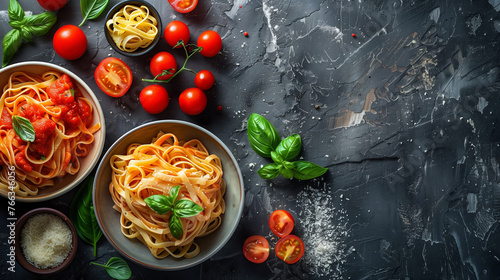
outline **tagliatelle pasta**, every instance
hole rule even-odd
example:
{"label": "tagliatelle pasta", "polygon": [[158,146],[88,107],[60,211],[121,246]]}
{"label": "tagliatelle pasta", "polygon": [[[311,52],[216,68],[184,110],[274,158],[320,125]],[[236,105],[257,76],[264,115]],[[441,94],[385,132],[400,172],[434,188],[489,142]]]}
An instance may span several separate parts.
{"label": "tagliatelle pasta", "polygon": [[[174,134],[165,134],[160,132],[151,144],[133,144],[129,146],[125,155],[113,155],[110,160],[112,171],[112,176],[109,190],[115,204],[113,208],[121,213],[121,231],[127,238],[139,240],[147,246],[155,257],[161,259],[169,256],[190,258],[196,256],[200,251],[195,238],[205,236],[213,232],[220,226],[225,209],[224,194],[226,188],[220,159],[215,155],[211,155],[199,140],[194,139],[184,143],[180,143]],[[188,199],[201,206],[204,210],[197,215],[187,218],[181,218],[183,233],[180,239],[174,238],[169,229],[169,218],[172,212],[159,214],[152,210],[143,200],[149,196],[158,194],[169,195],[171,189],[175,186],[179,186],[178,199]]]}
{"label": "tagliatelle pasta", "polygon": [[[52,71],[39,75],[23,72],[15,72],[10,75],[7,83],[4,87],[0,102],[0,164],[3,168],[0,172],[0,189],[10,192],[15,192],[16,196],[24,197],[37,195],[40,188],[54,185],[54,179],[68,175],[75,175],[80,169],[80,158],[87,156],[94,141],[94,134],[101,128],[100,123],[93,124],[93,107],[90,101],[86,99],[68,75]],[[29,124],[35,137],[29,141],[25,139],[15,131],[14,127],[18,125],[18,120],[23,120],[25,125]],[[15,184],[8,178],[15,170]]]}
{"label": "tagliatelle pasta", "polygon": [[125,5],[123,8],[113,15],[112,19],[109,19],[106,23],[108,31],[113,40],[119,49],[126,52],[133,52],[138,49],[148,47],[155,39],[158,33],[158,23],[156,18],[151,15],[148,7],[144,5],[139,7],[132,5]]}

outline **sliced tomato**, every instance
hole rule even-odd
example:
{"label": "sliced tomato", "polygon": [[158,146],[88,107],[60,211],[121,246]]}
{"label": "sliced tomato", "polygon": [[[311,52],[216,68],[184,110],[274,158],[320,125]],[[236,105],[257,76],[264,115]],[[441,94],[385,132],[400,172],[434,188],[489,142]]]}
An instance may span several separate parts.
{"label": "sliced tomato", "polygon": [[243,246],[243,253],[246,258],[250,261],[254,263],[262,263],[268,258],[269,254],[269,244],[265,237],[256,235],[254,235],[246,239]]}
{"label": "sliced tomato", "polygon": [[132,83],[133,78],[132,73],[128,65],[121,60],[117,58],[112,57],[108,57],[101,61],[95,71],[95,79],[97,84],[102,91],[108,95],[114,97],[121,97],[127,92],[130,87]]}
{"label": "sliced tomato", "polygon": [[178,12],[183,13],[187,13],[191,11],[197,6],[198,0],[168,0],[169,4]]}
{"label": "sliced tomato", "polygon": [[298,237],[294,235],[287,235],[279,240],[275,248],[275,252],[278,258],[282,259],[287,263],[292,264],[298,262],[302,257],[304,253],[304,249],[305,249],[303,241]]}
{"label": "sliced tomato", "polygon": [[269,219],[269,226],[272,232],[279,237],[283,237],[291,233],[294,227],[294,221],[293,217],[288,211],[284,210],[275,210],[271,215]]}

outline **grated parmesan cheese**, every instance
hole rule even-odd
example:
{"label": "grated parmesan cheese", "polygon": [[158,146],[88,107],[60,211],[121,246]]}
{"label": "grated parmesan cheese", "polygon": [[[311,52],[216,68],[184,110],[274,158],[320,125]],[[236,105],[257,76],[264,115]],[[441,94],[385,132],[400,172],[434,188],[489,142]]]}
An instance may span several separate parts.
{"label": "grated parmesan cheese", "polygon": [[72,235],[71,231],[65,222],[59,217],[53,214],[44,213],[37,214],[30,218],[25,224],[21,232],[21,245],[23,253],[27,260],[33,265],[38,268],[43,269],[54,267],[60,265],[68,256],[72,248]]}

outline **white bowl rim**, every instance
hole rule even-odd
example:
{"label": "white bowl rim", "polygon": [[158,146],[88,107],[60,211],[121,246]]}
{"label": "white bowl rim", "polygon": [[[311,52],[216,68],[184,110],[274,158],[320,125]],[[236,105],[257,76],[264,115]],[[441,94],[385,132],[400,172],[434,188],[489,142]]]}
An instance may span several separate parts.
{"label": "white bowl rim", "polygon": [[108,241],[119,253],[135,263],[148,268],[161,271],[173,271],[186,269],[198,265],[211,258],[215,254],[221,250],[233,235],[238,225],[243,212],[245,195],[244,182],[242,174],[237,160],[229,149],[216,135],[204,128],[195,124],[189,122],[178,120],[159,120],[146,123],[134,128],[123,135],[114,142],[101,159],[94,178],[92,200],[93,198],[93,205],[96,205],[95,198],[96,200],[96,182],[102,166],[104,164],[108,165],[108,162],[104,162],[110,152],[124,139],[136,131],[148,126],[160,124],[178,124],[190,126],[201,131],[216,140],[226,152],[230,158],[234,163],[240,184],[240,200],[241,202],[236,219],[229,232],[222,242],[217,245],[211,253],[200,259],[190,264],[169,268],[155,266],[141,261],[133,257],[126,253],[117,246],[114,241],[110,239],[103,229],[97,210],[98,207],[94,207],[94,212],[97,218],[98,223],[104,235]]}
{"label": "white bowl rim", "polygon": [[[103,136],[102,140],[97,148],[97,154],[95,155],[95,159],[79,178],[76,179],[71,187],[65,187],[50,194],[42,196],[20,197],[16,195],[16,201],[23,202],[32,202],[30,203],[46,201],[60,196],[70,191],[77,186],[92,172],[99,161],[105,144],[106,134],[106,130],[104,114],[99,101],[91,88],[77,75],[71,71],[61,66],[52,63],[40,61],[26,61],[13,64],[0,69],[0,74],[21,66],[40,66],[52,68],[63,73],[69,74],[82,87],[86,90],[88,95],[91,97],[101,121],[101,132]],[[6,195],[2,192],[0,192],[1,197]]]}

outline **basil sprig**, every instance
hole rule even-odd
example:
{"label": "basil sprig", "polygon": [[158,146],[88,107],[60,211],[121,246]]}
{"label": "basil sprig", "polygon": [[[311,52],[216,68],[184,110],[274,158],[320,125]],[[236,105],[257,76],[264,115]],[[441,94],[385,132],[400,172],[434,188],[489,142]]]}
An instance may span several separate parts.
{"label": "basil sprig", "polygon": [[95,214],[92,199],[93,176],[89,176],[79,187],[79,189],[75,195],[70,206],[70,218],[74,225],[78,235],[84,242],[93,245],[93,255],[96,256],[97,244],[102,235],[102,232],[98,224]]}
{"label": "basil sprig", "polygon": [[34,128],[32,124],[27,118],[16,115],[12,115],[12,123],[14,130],[19,137],[24,141],[28,141],[31,142],[35,141],[35,132]]}
{"label": "basil sprig", "polygon": [[291,161],[299,155],[302,147],[300,135],[293,134],[282,140],[272,124],[259,114],[254,113],[250,115],[247,126],[247,133],[250,144],[253,150],[258,154],[264,157],[271,158],[273,163],[268,164],[258,170],[259,176],[264,179],[273,179],[281,175],[287,179],[295,178],[301,180],[309,180],[323,175],[328,169],[304,160]]}
{"label": "basil sprig", "polygon": [[16,52],[22,45],[23,41],[30,42],[33,40],[33,36],[41,36],[46,34],[55,23],[57,19],[56,13],[50,12],[46,12],[35,15],[26,15],[19,3],[15,0],[9,0],[9,6],[8,10],[9,18],[9,24],[13,29],[6,34],[3,39],[3,52],[2,67],[6,67]]}
{"label": "basil sprig", "polygon": [[203,208],[194,202],[187,199],[183,199],[176,201],[179,192],[180,186],[172,187],[168,196],[162,195],[153,195],[148,197],[144,199],[149,208],[161,215],[172,212],[169,219],[169,228],[172,236],[179,240],[182,237],[183,231],[182,223],[180,218],[185,218],[194,216],[198,214],[203,211]]}
{"label": "basil sprig", "polygon": [[107,272],[112,278],[120,280],[126,280],[130,278],[132,274],[131,270],[127,263],[122,259],[118,257],[111,257],[105,265],[93,262],[89,263],[95,265],[105,268]]}
{"label": "basil sprig", "polygon": [[108,4],[109,0],[80,0],[80,5],[81,11],[83,18],[82,22],[78,25],[81,26],[88,19],[96,19],[105,9]]}

